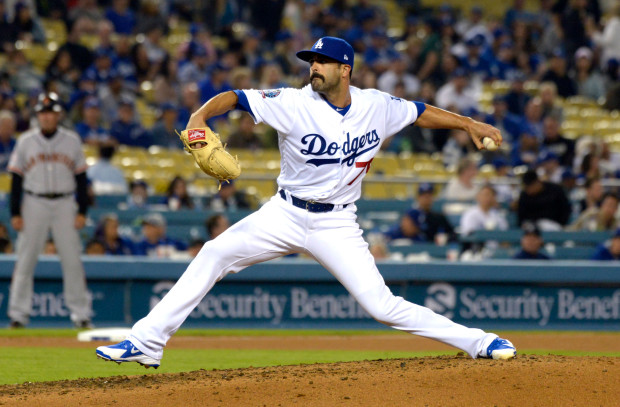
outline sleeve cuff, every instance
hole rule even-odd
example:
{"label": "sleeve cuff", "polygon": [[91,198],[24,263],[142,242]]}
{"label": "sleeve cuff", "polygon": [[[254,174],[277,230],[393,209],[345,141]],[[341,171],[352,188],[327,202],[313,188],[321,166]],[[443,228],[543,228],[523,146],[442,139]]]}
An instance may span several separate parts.
{"label": "sleeve cuff", "polygon": [[250,114],[254,117],[255,117],[250,106],[248,99],[244,91],[242,90],[234,90],[234,91],[238,98],[238,103],[237,101],[236,109],[237,109],[248,112]]}

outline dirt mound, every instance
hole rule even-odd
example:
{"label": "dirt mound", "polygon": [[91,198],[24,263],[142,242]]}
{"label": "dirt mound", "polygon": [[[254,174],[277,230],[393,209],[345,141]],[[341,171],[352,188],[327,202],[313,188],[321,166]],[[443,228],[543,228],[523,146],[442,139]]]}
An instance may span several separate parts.
{"label": "dirt mound", "polygon": [[615,406],[620,398],[620,387],[616,385],[620,372],[620,359],[611,357],[578,357],[522,355],[512,361],[474,360],[460,354],[449,356],[339,363],[207,371],[203,370],[187,373],[116,377],[15,385],[0,387],[0,405],[59,406],[94,406],[107,405],[141,407],[162,405],[171,406],[460,406],[496,405],[505,406],[537,405],[588,406]]}

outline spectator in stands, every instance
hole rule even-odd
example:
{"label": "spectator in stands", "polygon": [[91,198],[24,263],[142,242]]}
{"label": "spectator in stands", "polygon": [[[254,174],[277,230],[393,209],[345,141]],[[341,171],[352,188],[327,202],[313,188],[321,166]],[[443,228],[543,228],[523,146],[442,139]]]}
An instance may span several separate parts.
{"label": "spectator in stands", "polygon": [[436,102],[438,107],[453,111],[462,112],[468,109],[477,109],[478,105],[474,93],[468,88],[469,82],[467,73],[464,68],[457,68],[453,73],[450,81],[439,88],[436,95]]}
{"label": "spectator in stands", "polygon": [[518,140],[519,136],[522,134],[524,126],[523,120],[515,114],[509,112],[506,97],[503,95],[495,95],[493,98],[493,109],[492,113],[486,115],[484,120],[485,122],[494,126],[500,130],[503,136],[505,141],[510,142]]}
{"label": "spectator in stands", "polygon": [[93,190],[95,195],[118,194],[125,194],[128,192],[124,173],[111,162],[115,152],[115,146],[112,144],[102,144],[98,146],[99,158],[96,163],[91,166],[87,169],[87,174],[88,178],[92,183]]}
{"label": "spectator in stands", "polygon": [[599,156],[596,150],[593,150],[585,155],[582,160],[580,168],[580,176],[581,176],[587,179],[590,178],[601,178],[602,176]]}
{"label": "spectator in stands", "polygon": [[0,254],[9,254],[13,253],[13,247],[7,227],[4,223],[0,222]]}
{"label": "spectator in stands", "polygon": [[617,38],[620,38],[620,3],[616,2],[610,9],[609,17],[601,33],[593,20],[588,28],[593,41],[601,51],[601,66],[606,66],[611,59],[620,60],[620,43]]}
{"label": "spectator in stands", "polygon": [[110,51],[114,55],[113,62],[113,66],[118,75],[123,83],[123,87],[131,88],[135,87],[137,81],[136,72],[136,68],[133,63],[131,54],[132,48],[131,40],[128,36],[118,35],[114,44],[114,48]]}
{"label": "spectator in stands", "polygon": [[72,55],[68,49],[59,50],[59,51],[48,65],[45,72],[45,80],[48,82],[55,82],[59,88],[57,93],[66,98],[74,91],[75,85],[80,77],[81,73],[79,67],[73,64]]}
{"label": "spectator in stands", "polygon": [[518,141],[518,145],[512,148],[511,155],[511,162],[513,167],[525,165],[531,169],[535,168],[538,161],[538,157],[540,153],[540,143],[539,139],[528,131],[522,133]]}
{"label": "spectator in stands", "polygon": [[505,100],[507,104],[508,111],[516,115],[523,116],[527,105],[531,101],[531,96],[525,92],[524,84],[527,77],[523,73],[519,72],[514,75],[509,92],[505,96]]}
{"label": "spectator in stands", "polygon": [[255,127],[253,119],[249,114],[242,113],[239,122],[238,129],[231,134],[228,139],[227,144],[228,148],[233,148],[255,150],[259,150],[264,147],[262,141],[255,131]]}
{"label": "spectator in stands", "polygon": [[216,211],[244,209],[250,209],[250,203],[247,194],[243,191],[237,190],[234,180],[230,180],[230,181],[222,183],[219,191],[208,201],[206,206],[210,209]]}
{"label": "spectator in stands", "polygon": [[79,18],[83,17],[87,18],[94,24],[98,24],[101,22],[106,21],[106,23],[112,25],[107,20],[103,20],[103,12],[98,6],[96,0],[78,0],[76,5],[71,8],[68,13],[68,19],[73,21]]}
{"label": "spectator in stands", "polygon": [[137,147],[148,148],[151,144],[151,138],[147,131],[135,120],[134,103],[131,99],[124,98],[121,99],[118,114],[118,119],[111,124],[110,133],[113,138],[120,144]]}
{"label": "spectator in stands", "polygon": [[9,238],[9,232],[7,227],[4,223],[0,222],[0,238]]}
{"label": "spectator in stands", "polygon": [[[229,81],[229,76],[230,68],[222,63],[218,62],[211,68],[211,75],[206,77],[198,83],[198,85],[200,92],[200,101],[203,103],[222,92],[232,90]],[[217,116],[210,119],[207,123],[211,128],[215,128],[215,122],[223,117],[221,116]]]}
{"label": "spectator in stands", "polygon": [[93,238],[102,244],[105,254],[114,255],[131,255],[135,254],[134,246],[133,242],[129,239],[120,235],[118,229],[119,225],[118,216],[114,213],[107,213],[102,216],[99,221]]}
{"label": "spectator in stands", "polygon": [[517,209],[518,224],[521,225],[528,220],[534,222],[543,230],[559,230],[568,223],[571,212],[571,206],[562,188],[556,184],[541,181],[538,177],[536,172],[532,170],[528,170],[522,177],[522,184],[523,188],[519,197]]}
{"label": "spectator in stands", "polygon": [[113,56],[112,51],[102,48],[97,48],[94,53],[94,63],[84,71],[84,75],[94,81],[99,85],[106,84],[110,81],[112,77],[118,75],[113,66]]}
{"label": "spectator in stands", "polygon": [[561,135],[560,130],[560,125],[557,119],[551,116],[547,116],[543,121],[543,135],[544,139],[542,144],[544,148],[554,153],[558,158],[562,167],[569,168],[572,166],[575,154],[575,142]]}
{"label": "spectator in stands", "polygon": [[3,0],[0,4],[0,52],[7,52],[11,50],[16,39],[16,35],[14,31],[14,28],[9,19],[6,12],[6,5]]}
{"label": "spectator in stands", "polygon": [[169,184],[166,192],[166,196],[163,203],[167,206],[168,209],[174,211],[182,209],[194,209],[195,205],[193,200],[190,196],[187,189],[187,184],[184,178],[180,176],[175,176]]}
{"label": "spectator in stands", "polygon": [[471,75],[479,80],[483,80],[493,77],[492,68],[496,62],[491,53],[485,52],[486,42],[484,35],[480,33],[476,33],[473,37],[465,39],[466,53],[460,60],[460,65]]}
{"label": "spectator in stands", "polygon": [[566,54],[560,49],[555,49],[548,61],[548,69],[541,78],[541,81],[546,82],[553,82],[556,86],[559,95],[564,98],[576,95],[577,89],[575,82],[568,76],[567,69]]}
{"label": "spectator in stands", "polygon": [[441,61],[441,55],[442,45],[440,37],[438,34],[439,23],[433,17],[427,17],[422,22],[421,30],[419,32],[423,41],[418,61],[424,61],[416,73],[416,76],[422,81],[432,78],[436,71]]}
{"label": "spectator in stands", "polygon": [[399,223],[393,226],[384,233],[384,237],[389,241],[399,240],[413,242],[422,242],[427,240],[425,235],[420,226],[418,220],[420,217],[420,212],[416,209],[411,209],[400,217]]}
{"label": "spectator in stands", "polygon": [[513,257],[514,259],[527,260],[550,260],[549,256],[542,252],[541,250],[544,244],[539,228],[532,222],[525,222],[522,226],[523,233],[521,238],[520,249]]}
{"label": "spectator in stands", "polygon": [[[137,14],[137,18],[135,30],[138,33],[144,33],[148,31],[150,27],[157,26],[164,28],[164,34],[168,35],[168,22],[162,15],[160,11],[160,5],[161,1],[157,0],[142,0],[141,3],[139,12]],[[169,6],[165,5],[166,9]]]}
{"label": "spectator in stands", "polygon": [[93,96],[90,96],[84,101],[82,111],[82,118],[83,120],[75,125],[75,129],[82,139],[85,144],[97,146],[113,144],[115,141],[107,130],[102,127],[101,112],[101,104],[97,98]]}
{"label": "spectator in stands", "polygon": [[85,248],[85,254],[89,256],[101,256],[106,254],[104,245],[100,241],[95,239],[91,239],[86,243]]}
{"label": "spectator in stands", "polygon": [[585,192],[585,196],[579,203],[580,214],[591,208],[598,208],[602,200],[604,193],[605,192],[600,177],[591,177],[586,179],[584,185]]}
{"label": "spectator in stands", "polygon": [[606,261],[611,260],[620,260],[620,229],[617,229],[609,241],[605,242],[598,246],[596,251],[594,255],[592,256],[591,260],[602,260]]}
{"label": "spectator in stands", "polygon": [[129,193],[126,204],[127,209],[146,209],[148,206],[148,185],[142,180],[134,180],[130,182]]}
{"label": "spectator in stands", "polygon": [[110,21],[111,21],[114,26],[115,32],[119,34],[129,35],[134,33],[134,29],[136,25],[136,18],[133,11],[129,8],[129,0],[112,0],[112,4],[111,7],[107,8],[105,12],[105,18]]}
{"label": "spectator in stands", "polygon": [[514,175],[511,170],[508,160],[500,156],[492,160],[492,164],[495,170],[495,180],[499,182],[493,186],[496,192],[496,198],[499,203],[511,204],[516,197],[516,191],[514,186],[508,183],[513,179]]}
{"label": "spectator in stands", "polygon": [[90,23],[87,17],[81,17],[73,22],[69,22],[67,28],[69,32],[65,43],[58,50],[50,65],[55,65],[55,60],[66,50],[70,56],[70,66],[78,68],[80,74],[92,64],[93,60],[93,54],[89,49],[80,43],[81,40]]}
{"label": "spectator in stands", "polygon": [[130,53],[135,70],[136,79],[139,84],[145,81],[153,81],[157,74],[161,70],[162,64],[151,64],[148,55],[147,50],[144,43],[135,43],[132,47]]}
{"label": "spectator in stands", "polygon": [[457,237],[452,226],[446,217],[441,213],[433,210],[434,196],[434,188],[433,184],[427,183],[421,183],[418,188],[417,203],[416,209],[418,210],[416,218],[421,230],[425,236],[426,240],[434,242],[439,245],[443,245],[448,241],[456,241]]}
{"label": "spectator in stands", "polygon": [[278,64],[273,62],[263,63],[261,69],[260,80],[258,85],[259,89],[276,89],[285,87],[289,87],[288,83],[287,83],[285,78],[283,78],[282,69]]}
{"label": "spectator in stands", "polygon": [[460,233],[464,236],[469,234],[477,230],[504,230],[508,229],[508,223],[505,215],[497,207],[496,191],[491,185],[485,185],[479,191],[476,198],[477,205],[472,207],[465,211],[461,217],[460,224]]}
{"label": "spectator in stands", "polygon": [[456,177],[453,177],[448,183],[444,191],[444,198],[448,200],[463,201],[473,201],[477,195],[479,187],[472,182],[478,173],[478,169],[476,163],[467,158],[463,158],[458,164]]}
{"label": "spectator in stands", "polygon": [[123,79],[117,71],[112,71],[107,85],[100,85],[97,92],[101,103],[101,115],[103,123],[111,123],[115,121],[119,118],[119,113],[122,103],[132,104],[135,97],[135,93],[124,85]]}
{"label": "spectator in stands", "polygon": [[152,25],[145,30],[145,38],[143,43],[146,53],[147,58],[150,64],[159,70],[161,67],[169,57],[168,53],[161,43],[163,36],[163,27],[158,25]]}
{"label": "spectator in stands", "polygon": [[380,90],[392,94],[394,93],[394,89],[397,83],[401,82],[404,84],[405,92],[409,99],[412,98],[420,92],[420,82],[416,76],[407,72],[407,63],[402,55],[399,54],[393,57],[390,65],[386,71],[379,76],[377,83]]}
{"label": "spectator in stands", "polygon": [[188,247],[187,251],[190,258],[194,258],[202,248],[206,242],[202,239],[196,239],[192,241],[191,241]]}
{"label": "spectator in stands", "polygon": [[48,255],[57,255],[57,251],[56,246],[54,241],[50,236],[46,241],[43,249],[43,253],[41,254]]}
{"label": "spectator in stands", "polygon": [[8,110],[1,110],[0,113],[0,173],[6,171],[7,166],[11,153],[16,145],[16,126],[17,124],[15,114]]}
{"label": "spectator in stands", "polygon": [[538,160],[538,168],[537,172],[541,180],[550,182],[560,184],[562,180],[562,176],[564,169],[560,166],[559,159],[557,155],[551,151],[547,150],[543,150],[539,155]]}
{"label": "spectator in stands", "polygon": [[43,78],[39,73],[38,68],[33,67],[33,61],[29,60],[21,49],[16,49],[8,53],[9,58],[5,65],[5,70],[10,76],[10,83],[14,92],[26,94],[30,91],[44,88],[43,87]]}
{"label": "spectator in stands", "polygon": [[600,205],[600,207],[594,206],[587,209],[581,214],[577,220],[568,227],[568,230],[608,231],[612,231],[620,227],[620,222],[616,214],[618,209],[619,199],[614,193],[608,192],[603,195]]}
{"label": "spectator in stands", "polygon": [[150,131],[154,145],[158,145],[166,148],[175,149],[180,149],[184,148],[175,131],[178,127],[178,111],[176,105],[169,103],[163,103],[160,108],[160,116]]}
{"label": "spectator in stands", "polygon": [[11,241],[7,238],[3,237],[0,237],[0,254],[9,254],[13,253],[13,249]]}
{"label": "spectator in stands", "polygon": [[455,130],[450,130],[449,137],[442,150],[443,158],[443,162],[446,167],[455,166],[462,160],[466,158],[471,154],[475,153],[478,151],[470,137],[466,131],[454,129]]}
{"label": "spectator in stands", "polygon": [[228,217],[223,214],[215,214],[206,219],[205,224],[205,228],[209,239],[212,240],[214,239],[230,227],[230,223]]}
{"label": "spectator in stands", "polygon": [[182,85],[178,80],[178,74],[179,62],[176,58],[169,57],[162,64],[153,81],[153,97],[154,103],[159,104],[171,103],[177,105],[178,105],[180,98]]}
{"label": "spectator in stands", "polygon": [[[574,0],[569,2],[564,2],[565,5],[560,17],[563,35],[563,44],[569,55],[573,55],[578,48],[587,45],[590,41],[586,35],[586,28],[588,20],[598,21],[600,17],[600,10],[598,6],[598,0]],[[560,8],[563,2],[556,2],[555,8]]]}
{"label": "spectator in stands", "polygon": [[161,213],[150,213],[143,218],[142,225],[142,239],[135,244],[135,254],[140,255],[145,255],[150,257],[169,258],[173,256],[178,252],[187,250],[186,244],[178,240],[171,238],[166,235],[166,221]]}
{"label": "spectator in stands", "polygon": [[558,122],[563,121],[563,109],[559,104],[557,98],[557,88],[554,82],[542,82],[539,86],[539,95],[541,102],[543,112],[542,113],[542,117],[545,118],[551,116],[555,118]]}
{"label": "spectator in stands", "polygon": [[539,140],[543,140],[543,112],[541,99],[538,97],[534,97],[528,101],[525,107],[523,132],[529,133],[534,136]]}
{"label": "spectator in stands", "polygon": [[180,107],[178,111],[178,121],[180,128],[184,128],[188,122],[190,118],[191,113],[196,110],[200,107],[200,91],[196,83],[189,83],[182,86],[181,91],[181,103]]}
{"label": "spectator in stands", "polygon": [[188,61],[183,64],[178,70],[177,79],[182,84],[193,82],[198,82],[204,79],[208,75],[209,56],[205,47],[199,44],[188,51]]}
{"label": "spectator in stands", "polygon": [[589,98],[593,100],[597,100],[605,95],[605,86],[603,78],[594,65],[593,60],[593,51],[586,47],[580,47],[575,54],[575,66],[574,77],[577,87],[577,94]]}
{"label": "spectator in stands", "polygon": [[33,16],[31,9],[23,2],[20,1],[15,4],[15,14],[13,19],[12,28],[16,35],[16,39],[28,43],[46,44],[45,30],[36,16]]}

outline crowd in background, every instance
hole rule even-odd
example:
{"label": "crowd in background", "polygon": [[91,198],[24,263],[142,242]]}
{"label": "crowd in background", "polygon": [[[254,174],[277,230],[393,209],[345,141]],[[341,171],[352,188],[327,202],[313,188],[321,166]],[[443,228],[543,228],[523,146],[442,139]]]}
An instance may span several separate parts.
{"label": "crowd in background", "polygon": [[[425,102],[490,123],[502,131],[506,147],[471,161],[475,147],[463,131],[428,130],[409,125],[381,147],[390,152],[441,153],[445,166],[457,169],[457,174],[440,194],[445,197],[477,201],[473,212],[464,214],[459,232],[505,225],[496,206],[500,204],[517,214],[519,227],[531,221],[543,229],[561,228],[614,231],[618,226],[618,195],[601,187],[601,180],[619,178],[620,161],[603,140],[584,137],[575,141],[562,135],[564,112],[559,99],[578,95],[599,102],[609,110],[620,109],[620,2],[611,0],[540,0],[536,10],[528,11],[523,0],[513,0],[502,18],[487,15],[483,6],[463,9],[447,3],[439,7],[426,7],[423,0],[398,0],[405,30],[393,30],[379,1],[243,0],[197,2],[181,0],[76,0],[70,1],[8,0],[0,2],[0,50],[6,61],[0,73],[0,171],[4,171],[17,136],[35,123],[32,108],[41,90],[58,92],[67,110],[63,124],[76,130],[85,143],[101,147],[101,167],[115,146],[182,148],[174,129],[184,128],[192,111],[221,91],[252,88],[263,89],[305,85],[308,77],[308,64],[294,57],[297,50],[311,46],[322,35],[340,36],[352,44],[358,57],[351,84],[363,88],[376,88],[402,98]],[[41,74],[25,54],[23,44],[48,44],[41,19],[63,21],[68,36]],[[202,203],[180,196],[185,180],[174,180],[164,203],[170,210],[195,207],[219,210],[247,206],[239,192]],[[270,133],[257,135],[250,117],[244,114],[227,139],[229,147],[255,149],[276,147],[277,139]],[[500,177],[517,183],[485,188],[473,182],[481,164],[492,164]],[[491,111],[481,109],[480,97],[485,83],[496,80],[509,81],[510,92],[493,97]],[[145,99],[145,82],[153,89],[149,101],[160,112],[154,125],[146,125],[135,106]],[[165,45],[172,26],[188,24],[190,39],[172,50]],[[229,121],[222,117],[211,119],[208,124],[217,131]],[[114,169],[89,169],[90,177],[109,176]],[[420,228],[423,211],[416,207],[410,223]],[[120,252],[146,253],[145,245],[139,248],[134,244]],[[94,49],[83,45],[84,37],[97,37]],[[414,240],[433,241],[435,237],[416,232]],[[535,95],[525,89],[527,83],[538,83]],[[527,171],[518,179],[512,170],[517,166]],[[119,184],[129,192],[121,173],[116,174]],[[104,252],[114,251],[103,244]],[[445,230],[451,240],[454,232]]]}

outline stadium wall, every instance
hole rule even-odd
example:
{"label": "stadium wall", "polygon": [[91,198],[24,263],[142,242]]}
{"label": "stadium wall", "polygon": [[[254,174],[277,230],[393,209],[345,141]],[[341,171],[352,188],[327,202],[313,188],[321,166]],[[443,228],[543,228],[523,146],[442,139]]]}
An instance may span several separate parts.
{"label": "stadium wall", "polygon": [[[418,264],[390,262],[379,262],[378,266],[393,292],[415,303],[424,305],[462,324],[490,329],[620,330],[620,268],[618,264],[583,261],[526,262],[492,261],[471,263],[439,261]],[[314,262],[300,259],[281,259],[253,266],[237,275],[230,275],[216,285],[189,317],[183,327],[294,328],[378,329],[382,326],[370,318],[327,271]],[[161,299],[186,268],[187,262],[138,258],[101,258],[83,257],[95,314],[93,321],[99,327],[131,324],[144,315]],[[64,303],[60,264],[56,256],[42,256],[35,273],[35,294],[33,300],[32,326],[63,326],[69,324],[68,311]],[[0,261],[0,317],[0,323],[8,323],[6,315],[10,279],[15,260],[14,256],[4,256]]]}

